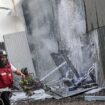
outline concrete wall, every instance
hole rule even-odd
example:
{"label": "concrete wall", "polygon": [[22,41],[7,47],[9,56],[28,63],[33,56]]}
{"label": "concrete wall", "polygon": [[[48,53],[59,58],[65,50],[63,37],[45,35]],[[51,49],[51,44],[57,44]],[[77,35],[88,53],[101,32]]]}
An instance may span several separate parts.
{"label": "concrete wall", "polygon": [[98,79],[100,85],[101,83],[101,86],[105,86],[104,79],[105,81],[105,65],[104,67],[105,63],[105,59],[104,61],[105,57],[105,53],[104,49],[105,39],[104,41],[105,33],[105,26],[104,28],[105,24],[105,8],[104,3],[105,5],[105,0],[84,0],[85,11],[86,13],[85,12],[86,17],[85,15],[86,18],[87,32],[91,31],[95,29],[97,29],[98,33],[98,37],[99,51],[98,58],[99,56],[98,62],[99,66],[98,64],[99,70],[97,71],[98,73]]}
{"label": "concrete wall", "polygon": [[96,29],[100,27],[105,26],[105,0],[83,0],[85,5],[86,13],[87,28],[87,31],[90,31]]}
{"label": "concrete wall", "polygon": [[100,60],[99,64],[101,65],[97,66],[100,68],[98,72],[98,78],[99,84],[102,84],[100,85],[105,87],[105,47],[104,49],[105,45],[105,27],[101,27],[103,28],[99,28],[98,31],[98,36],[99,50],[99,55],[100,59],[99,62]]}

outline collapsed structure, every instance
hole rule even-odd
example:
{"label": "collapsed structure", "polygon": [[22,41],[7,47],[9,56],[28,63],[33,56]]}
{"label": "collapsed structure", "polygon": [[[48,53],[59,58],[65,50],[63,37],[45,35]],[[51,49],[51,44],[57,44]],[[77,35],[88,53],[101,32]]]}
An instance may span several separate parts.
{"label": "collapsed structure", "polygon": [[[25,24],[26,28],[26,33],[28,44],[30,49],[31,55],[30,66],[33,60],[33,62],[32,66],[28,67],[33,69],[33,64],[34,66],[34,71],[32,70],[30,71],[35,73],[35,76],[39,78],[44,84],[46,84],[51,87],[54,91],[55,92],[63,97],[71,96],[79,93],[84,92],[97,87],[97,85],[101,87],[104,87],[105,83],[104,82],[104,55],[104,28],[104,12],[101,10],[105,7],[99,8],[99,4],[103,4],[104,0],[48,0],[24,0],[20,3],[18,3],[16,7],[18,16],[22,15],[21,16],[24,24]],[[8,44],[6,44],[7,50],[7,51],[11,51],[8,48]],[[10,56],[10,60],[13,61],[12,59]],[[5,43],[7,43],[6,41],[5,39]]]}
{"label": "collapsed structure", "polygon": [[[34,64],[36,75],[42,80],[49,85],[57,89],[54,89],[64,96],[66,96],[73,95],[77,93],[82,92],[93,87],[97,84],[102,87],[104,83],[104,79],[103,58],[103,51],[102,47],[104,42],[100,41],[102,37],[102,33],[101,31],[105,29],[98,29],[98,24],[96,28],[95,24],[97,24],[102,20],[93,21],[89,21],[92,17],[89,12],[93,11],[89,10],[89,6],[91,7],[91,2],[94,4],[99,1],[76,0],[43,0],[45,1],[40,0],[28,1],[30,0],[26,0],[22,2],[22,6],[26,24],[28,32],[27,36],[30,49],[31,49],[32,57]],[[96,10],[93,10],[97,11],[98,7],[97,5]],[[95,14],[97,15],[95,16],[99,15],[101,14]]]}

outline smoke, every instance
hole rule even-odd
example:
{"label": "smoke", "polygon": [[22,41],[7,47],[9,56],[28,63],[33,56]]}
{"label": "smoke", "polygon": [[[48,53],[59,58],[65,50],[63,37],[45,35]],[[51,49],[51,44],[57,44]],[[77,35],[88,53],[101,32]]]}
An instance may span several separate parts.
{"label": "smoke", "polygon": [[[41,76],[42,77],[46,75],[49,71],[55,68],[55,64],[51,56],[51,53],[57,53],[59,48],[60,49],[62,50],[66,50],[69,52],[67,56],[70,59],[74,66],[79,72],[84,70],[88,70],[93,63],[94,61],[94,55],[95,49],[94,51],[95,47],[90,45],[94,45],[94,41],[90,39],[92,39],[92,37],[84,37],[86,32],[85,14],[84,11],[83,4],[82,0],[59,0],[59,2],[55,2],[58,0],[28,0],[27,4],[28,6],[27,7],[28,9],[26,11],[28,15],[30,22],[29,20],[30,27],[32,34],[29,35],[28,38],[29,43],[33,46],[32,49],[32,53],[33,57],[37,63],[37,70]],[[55,78],[59,78],[58,74],[56,72],[55,77]],[[88,34],[85,36],[89,36]],[[90,34],[93,35],[94,33]],[[59,41],[59,46],[58,44]],[[90,43],[92,42],[93,44]]]}
{"label": "smoke", "polygon": [[33,0],[35,1],[30,1],[28,7],[29,5],[29,9],[31,17],[31,22],[32,20],[31,25],[32,35],[34,39],[34,44],[38,46],[35,47],[39,46],[40,49],[43,49],[43,54],[44,52],[45,48],[46,49],[51,52],[53,51],[56,52],[57,50],[57,46],[55,41],[53,37],[55,33],[52,31],[54,30],[52,26],[53,25],[52,21],[54,21],[53,11],[51,7],[52,7],[51,0]]}
{"label": "smoke", "polygon": [[[84,10],[80,11],[77,11],[79,10],[77,9],[82,7],[82,3],[78,8],[78,4],[77,6],[75,1],[74,3],[74,0],[61,0],[61,2],[59,6],[59,18],[58,16],[60,31],[61,39],[61,43],[63,42],[64,44],[62,45],[62,49],[67,49],[69,52],[70,58],[77,69],[78,68],[80,70],[81,70],[81,66],[79,65],[82,65],[82,54],[81,47],[82,45],[80,41],[80,36],[84,34],[86,32],[85,21],[84,17],[82,16],[81,16],[80,12],[84,12]],[[77,2],[79,2],[78,0]]]}

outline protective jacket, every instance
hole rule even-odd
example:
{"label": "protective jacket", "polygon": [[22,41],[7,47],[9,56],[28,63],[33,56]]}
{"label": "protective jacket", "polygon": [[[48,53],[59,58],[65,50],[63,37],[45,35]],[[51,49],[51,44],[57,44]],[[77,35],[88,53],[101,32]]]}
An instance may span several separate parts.
{"label": "protective jacket", "polygon": [[4,68],[0,68],[0,89],[3,88],[10,87],[11,88],[13,83],[13,79],[12,70],[10,64],[7,64]]}

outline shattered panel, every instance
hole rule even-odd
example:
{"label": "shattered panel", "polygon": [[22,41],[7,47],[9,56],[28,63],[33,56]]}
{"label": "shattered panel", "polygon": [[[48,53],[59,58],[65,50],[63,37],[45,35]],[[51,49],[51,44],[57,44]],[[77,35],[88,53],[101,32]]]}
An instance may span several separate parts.
{"label": "shattered panel", "polygon": [[23,3],[23,10],[25,18],[29,18],[27,19],[29,20],[25,19],[26,21],[29,32],[27,36],[28,41],[32,55],[37,76],[41,81],[43,83],[48,86],[48,93],[57,98],[61,98],[69,96],[74,96],[74,95],[82,93],[91,89],[92,89],[97,86],[96,81],[96,74],[95,74],[97,62],[97,53],[98,49],[96,42],[98,41],[97,36],[98,35],[96,31],[86,34],[85,17],[84,9],[82,0],[30,0],[25,0]]}

